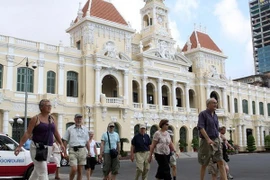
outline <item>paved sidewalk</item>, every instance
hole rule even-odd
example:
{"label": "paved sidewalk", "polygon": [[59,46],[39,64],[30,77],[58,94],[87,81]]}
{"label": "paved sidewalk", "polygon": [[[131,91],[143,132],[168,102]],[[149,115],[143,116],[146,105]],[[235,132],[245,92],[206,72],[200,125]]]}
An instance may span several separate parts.
{"label": "paved sidewalk", "polygon": [[197,158],[197,152],[181,152],[179,158]]}

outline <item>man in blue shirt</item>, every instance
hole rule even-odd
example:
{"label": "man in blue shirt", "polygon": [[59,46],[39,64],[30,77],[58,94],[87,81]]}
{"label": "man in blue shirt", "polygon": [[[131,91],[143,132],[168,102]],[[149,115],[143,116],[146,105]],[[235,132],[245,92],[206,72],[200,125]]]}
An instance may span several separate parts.
{"label": "man in blue shirt", "polygon": [[204,180],[205,173],[206,167],[207,167],[209,163],[211,158],[212,158],[213,162],[218,164],[218,165],[220,172],[221,180],[227,180],[227,178],[224,166],[222,154],[221,144],[219,136],[219,125],[218,118],[215,112],[217,108],[217,101],[215,98],[211,98],[206,100],[207,109],[203,111],[199,114],[198,125],[197,125],[200,135],[201,140],[200,143],[198,154],[198,160],[201,165],[200,176],[200,180]]}
{"label": "man in blue shirt", "polygon": [[[100,159],[104,158],[103,165],[103,171],[104,179],[108,179],[108,177],[111,171],[111,179],[114,180],[116,179],[116,176],[120,167],[119,155],[120,153],[120,139],[118,133],[114,132],[114,128],[115,126],[114,122],[110,122],[108,125],[108,131],[102,134],[101,140],[100,155]],[[118,152],[118,157],[113,158],[112,156],[111,158],[110,150],[111,150],[114,149]],[[109,144],[110,141],[110,146]]]}
{"label": "man in blue shirt", "polygon": [[133,163],[134,159],[134,154],[135,152],[136,166],[136,173],[135,180],[138,180],[140,176],[142,176],[142,180],[147,180],[148,172],[150,168],[150,165],[148,161],[149,154],[151,142],[149,135],[145,133],[146,131],[146,126],[143,124],[141,124],[139,133],[134,136],[131,143],[131,160]]}

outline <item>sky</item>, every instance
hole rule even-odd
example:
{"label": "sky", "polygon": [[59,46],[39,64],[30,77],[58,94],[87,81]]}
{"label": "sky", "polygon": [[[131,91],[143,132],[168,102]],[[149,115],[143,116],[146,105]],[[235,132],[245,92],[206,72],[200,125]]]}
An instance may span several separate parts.
{"label": "sky", "polygon": [[[228,58],[226,61],[226,77],[233,79],[255,74],[254,73],[254,66],[252,46],[252,39],[251,32],[248,0],[165,0],[164,3],[169,9],[169,24],[173,37],[179,46],[183,47],[192,33],[195,27],[205,29],[207,33]],[[69,36],[65,31],[70,25],[71,21],[76,18],[80,1],[84,5],[87,0],[11,0],[1,1],[0,12],[0,35],[11,36],[18,38],[58,45],[61,40],[65,46],[69,46]],[[140,10],[145,4],[143,0],[106,0],[111,1],[123,16],[125,20],[130,22],[131,26],[139,32],[141,28],[141,19]]]}

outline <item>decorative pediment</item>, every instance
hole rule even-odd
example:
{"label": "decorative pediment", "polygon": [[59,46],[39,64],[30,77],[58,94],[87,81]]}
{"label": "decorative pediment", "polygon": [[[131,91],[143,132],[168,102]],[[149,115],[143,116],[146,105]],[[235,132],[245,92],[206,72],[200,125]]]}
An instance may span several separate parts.
{"label": "decorative pediment", "polygon": [[127,61],[131,61],[131,58],[129,56],[122,52],[117,51],[117,49],[115,43],[113,41],[109,41],[107,42],[103,45],[103,49],[101,51],[97,52],[97,56],[98,55],[114,59],[119,59]]}
{"label": "decorative pediment", "polygon": [[173,62],[190,67],[192,64],[192,62],[186,57],[182,54],[177,52],[168,52],[170,51],[161,52],[160,49],[156,48],[157,49],[152,49],[148,50],[143,53],[145,55],[149,55],[155,57],[162,58],[166,59],[167,63],[169,61]]}

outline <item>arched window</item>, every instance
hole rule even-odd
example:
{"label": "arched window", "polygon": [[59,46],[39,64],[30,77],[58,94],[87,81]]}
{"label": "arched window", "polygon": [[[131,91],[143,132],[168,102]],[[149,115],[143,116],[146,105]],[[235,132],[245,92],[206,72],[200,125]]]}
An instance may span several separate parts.
{"label": "arched window", "polygon": [[67,129],[71,126],[75,124],[74,122],[68,122],[66,125],[66,129]]}
{"label": "arched window", "polygon": [[4,87],[3,86],[3,66],[4,65],[0,64],[0,88]]}
{"label": "arched window", "polygon": [[25,84],[26,76],[26,71],[28,68],[28,78],[27,82],[28,86],[27,88],[27,92],[33,92],[34,73],[34,70],[30,69],[31,68],[22,67],[17,69],[17,91],[23,91],[23,92],[25,91],[25,87],[26,83]]}
{"label": "arched window", "polygon": [[257,114],[256,113],[255,101],[252,101],[252,107],[253,115]]}
{"label": "arched window", "polygon": [[72,71],[68,71],[67,74],[67,96],[70,97],[78,97],[78,73]]}
{"label": "arched window", "polygon": [[150,130],[150,138],[152,139],[154,134],[158,129],[156,125],[153,125]]}
{"label": "arched window", "polygon": [[48,71],[47,74],[47,93],[50,93],[55,94],[55,72],[51,71]]}
{"label": "arched window", "polygon": [[260,102],[259,105],[259,109],[260,115],[264,115],[264,113],[263,102]]}
{"label": "arched window", "polygon": [[248,114],[248,102],[245,98],[243,101],[242,99],[242,103],[243,113]]}
{"label": "arched window", "polygon": [[234,98],[234,105],[235,113],[238,113],[238,105],[237,98]]}
{"label": "arched window", "polygon": [[270,103],[268,103],[267,106],[268,112],[268,116],[270,116]]}
{"label": "arched window", "polygon": [[134,126],[134,134],[135,136],[138,132],[139,134],[139,126],[141,125],[138,124]]}

